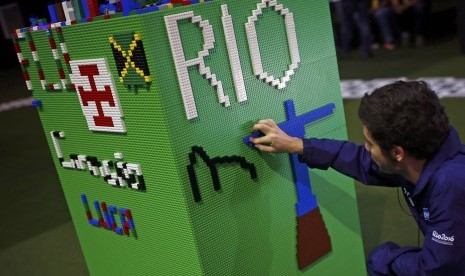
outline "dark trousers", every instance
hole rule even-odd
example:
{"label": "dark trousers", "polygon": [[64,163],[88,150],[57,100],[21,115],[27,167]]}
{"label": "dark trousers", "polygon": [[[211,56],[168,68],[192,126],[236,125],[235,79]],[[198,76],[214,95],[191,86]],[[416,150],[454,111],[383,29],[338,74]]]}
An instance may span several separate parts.
{"label": "dark trousers", "polygon": [[370,46],[372,41],[372,37],[369,16],[369,4],[365,2],[361,1],[347,0],[341,0],[340,4],[342,5],[341,14],[341,27],[342,49],[344,54],[348,54],[350,52],[353,35],[353,28],[354,22],[357,27],[359,31],[360,40],[362,49],[364,55],[370,55]]}
{"label": "dark trousers", "polygon": [[413,20],[413,30],[415,35],[424,36],[425,34],[425,16],[427,12],[428,4],[425,0],[413,6],[400,15],[399,16],[399,24],[402,32],[407,32],[411,30],[412,22]]}

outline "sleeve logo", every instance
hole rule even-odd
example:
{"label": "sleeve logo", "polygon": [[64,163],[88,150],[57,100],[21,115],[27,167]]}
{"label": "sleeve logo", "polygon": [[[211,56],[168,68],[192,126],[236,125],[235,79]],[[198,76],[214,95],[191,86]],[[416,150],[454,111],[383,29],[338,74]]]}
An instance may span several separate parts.
{"label": "sleeve logo", "polygon": [[438,243],[440,243],[446,245],[453,245],[454,240],[454,236],[449,236],[451,237],[444,235],[446,234],[439,234],[435,231],[433,231],[432,236],[432,240]]}

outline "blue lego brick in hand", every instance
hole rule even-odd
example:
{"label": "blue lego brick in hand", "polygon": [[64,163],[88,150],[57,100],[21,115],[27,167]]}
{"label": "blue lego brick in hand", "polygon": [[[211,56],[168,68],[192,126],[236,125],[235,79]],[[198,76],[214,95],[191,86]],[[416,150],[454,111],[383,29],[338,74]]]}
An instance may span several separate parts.
{"label": "blue lego brick in hand", "polygon": [[243,142],[249,147],[254,147],[254,145],[250,140],[250,138],[258,138],[266,135],[264,133],[260,131],[256,131],[247,136],[243,138]]}

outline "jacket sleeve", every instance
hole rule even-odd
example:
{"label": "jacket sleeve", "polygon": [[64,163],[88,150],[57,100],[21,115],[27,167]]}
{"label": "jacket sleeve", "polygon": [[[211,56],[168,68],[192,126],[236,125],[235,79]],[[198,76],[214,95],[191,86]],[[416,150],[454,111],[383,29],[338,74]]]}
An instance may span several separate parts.
{"label": "jacket sleeve", "polygon": [[400,247],[393,243],[386,243],[376,248],[369,256],[367,267],[371,275],[465,275],[465,203],[463,199],[465,196],[465,179],[444,179],[448,177],[440,177],[435,180],[434,186],[441,185],[432,196],[430,209],[430,219],[427,232],[425,234],[424,244],[423,248],[411,247]]}
{"label": "jacket sleeve", "polygon": [[304,148],[302,155],[299,155],[299,161],[305,163],[311,168],[316,168],[325,170],[331,167],[341,173],[357,180],[365,184],[381,186],[398,186],[400,176],[381,174],[378,171],[378,166],[372,162],[370,153],[365,149],[363,145],[358,145],[350,142],[327,139],[303,139]]}

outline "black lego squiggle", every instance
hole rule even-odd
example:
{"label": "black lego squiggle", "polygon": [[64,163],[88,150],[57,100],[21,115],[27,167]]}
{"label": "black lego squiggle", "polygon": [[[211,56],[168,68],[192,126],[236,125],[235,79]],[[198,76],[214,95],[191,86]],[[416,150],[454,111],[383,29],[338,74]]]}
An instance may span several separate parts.
{"label": "black lego squiggle", "polygon": [[230,156],[216,157],[211,159],[203,149],[202,147],[197,146],[193,146],[192,151],[189,155],[189,159],[190,163],[187,167],[187,169],[190,181],[191,187],[195,202],[201,201],[201,197],[198,183],[195,172],[194,165],[198,162],[195,155],[198,154],[202,158],[209,168],[213,184],[214,190],[217,191],[221,189],[220,181],[216,164],[235,163],[240,163],[241,168],[250,170],[249,171],[251,179],[256,179],[257,177],[256,167],[253,163],[249,163],[245,158],[236,155]]}

